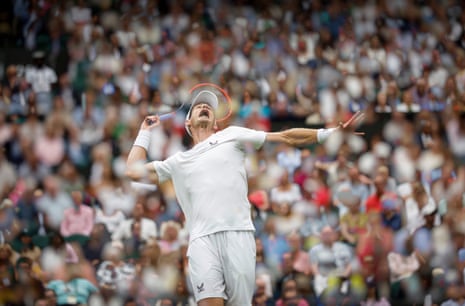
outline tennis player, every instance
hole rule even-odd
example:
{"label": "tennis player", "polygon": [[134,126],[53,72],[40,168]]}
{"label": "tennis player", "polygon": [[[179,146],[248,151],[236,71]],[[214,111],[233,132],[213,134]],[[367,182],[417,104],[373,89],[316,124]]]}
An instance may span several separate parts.
{"label": "tennis player", "polygon": [[158,116],[148,116],[142,123],[137,137],[127,159],[127,176],[134,180],[149,180],[157,184],[167,180],[172,180],[180,206],[185,216],[187,229],[189,234],[188,261],[188,270],[196,302],[201,306],[233,305],[238,306],[251,305],[255,281],[255,248],[254,229],[250,212],[250,204],[247,197],[248,187],[244,162],[246,157],[245,146],[252,144],[258,149],[267,141],[274,142],[281,142],[296,146],[325,141],[334,130],[346,128],[354,122],[360,114],[355,115],[345,123],[331,129],[313,129],[297,128],[276,132],[264,132],[236,126],[231,126],[219,131],[217,127],[214,109],[218,108],[218,98],[212,91],[202,90],[193,99],[185,121],[186,130],[193,139],[193,147],[189,150],[177,153],[163,161],[146,162],[150,131],[153,127],[158,126],[160,121]]}

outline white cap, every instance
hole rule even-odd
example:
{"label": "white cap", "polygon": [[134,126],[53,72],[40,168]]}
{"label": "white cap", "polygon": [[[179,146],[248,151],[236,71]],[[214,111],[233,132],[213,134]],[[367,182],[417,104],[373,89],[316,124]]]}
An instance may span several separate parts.
{"label": "white cap", "polygon": [[[201,90],[192,100],[192,102],[189,110],[186,116],[186,120],[190,119],[192,107],[193,108],[196,104],[202,103],[206,103],[210,105],[213,109],[217,108],[219,103],[218,101],[218,97],[212,91],[206,90]],[[186,131],[187,131],[190,136],[191,134],[187,126],[186,127]]]}
{"label": "white cap", "polygon": [[193,98],[190,109],[188,113],[188,115],[187,120],[190,116],[191,109],[197,104],[200,103],[206,103],[210,105],[215,110],[218,106],[218,97],[212,92],[208,90],[202,90]]}

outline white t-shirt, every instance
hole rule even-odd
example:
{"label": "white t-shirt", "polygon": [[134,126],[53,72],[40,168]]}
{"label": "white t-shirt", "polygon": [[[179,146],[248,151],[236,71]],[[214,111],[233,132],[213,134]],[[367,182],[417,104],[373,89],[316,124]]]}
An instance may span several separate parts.
{"label": "white t-shirt", "polygon": [[96,209],[95,219],[95,223],[101,223],[105,225],[110,234],[114,233],[115,231],[122,223],[126,218],[123,212],[119,210],[116,211],[110,214],[106,214],[99,208]]}
{"label": "white t-shirt", "polygon": [[302,199],[302,196],[299,185],[292,183],[290,189],[288,190],[281,190],[277,187],[272,188],[270,192],[270,200],[278,204],[282,204],[286,203],[290,205],[292,205],[296,202]]}
{"label": "white t-shirt", "polygon": [[25,78],[28,83],[32,85],[32,88],[35,93],[40,93],[44,92],[48,93],[51,92],[51,88],[53,83],[57,82],[57,76],[54,70],[46,66],[40,68],[36,67],[31,67],[26,69]]}
{"label": "white t-shirt", "polygon": [[250,204],[247,197],[248,192],[247,177],[245,166],[245,159],[246,155],[245,144],[250,142],[256,148],[262,147],[267,133],[240,127],[229,127],[212,135],[207,139],[185,152],[180,152],[163,161],[157,161],[153,162],[156,171],[161,182],[171,179],[173,183],[180,205],[185,215],[190,242],[199,237],[222,231],[233,230],[255,230],[250,215]]}

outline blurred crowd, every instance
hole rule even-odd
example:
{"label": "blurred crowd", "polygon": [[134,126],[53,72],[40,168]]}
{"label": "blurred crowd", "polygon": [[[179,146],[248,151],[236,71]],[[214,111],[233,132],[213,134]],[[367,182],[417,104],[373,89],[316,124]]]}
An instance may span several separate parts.
{"label": "blurred crowd", "polygon": [[[344,1],[96,0],[2,0],[0,16],[0,40],[3,50],[22,48],[31,56],[23,63],[2,62],[0,101],[0,305],[195,305],[188,279],[186,254],[188,237],[174,191],[170,183],[159,186],[131,182],[124,176],[125,160],[145,115],[166,112],[189,99],[189,88],[201,82],[212,82],[225,89],[231,97],[232,116],[223,125],[234,124],[267,131],[294,126],[318,128],[335,126],[359,110],[365,113],[364,121],[354,129],[365,133],[336,132],[325,143],[299,148],[268,144],[257,152],[250,148],[247,163],[251,211],[256,228],[257,261],[254,305],[465,305],[465,12],[463,2],[423,0]],[[185,109],[152,131],[149,160],[161,160],[192,145],[184,129]]]}

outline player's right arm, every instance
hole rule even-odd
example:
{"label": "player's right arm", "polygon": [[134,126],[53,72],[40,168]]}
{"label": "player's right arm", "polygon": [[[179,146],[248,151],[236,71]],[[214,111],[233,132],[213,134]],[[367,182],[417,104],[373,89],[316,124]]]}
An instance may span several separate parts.
{"label": "player's right arm", "polygon": [[128,155],[125,175],[131,179],[131,180],[141,182],[148,182],[158,184],[158,176],[152,163],[147,161],[147,151],[150,141],[150,130],[160,124],[158,116],[147,116],[142,123],[140,127],[139,133]]}

